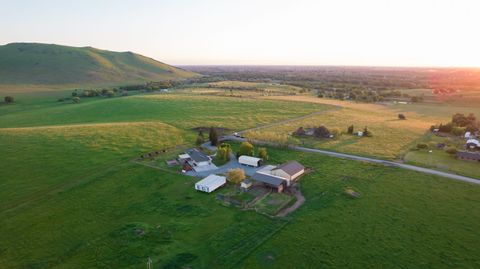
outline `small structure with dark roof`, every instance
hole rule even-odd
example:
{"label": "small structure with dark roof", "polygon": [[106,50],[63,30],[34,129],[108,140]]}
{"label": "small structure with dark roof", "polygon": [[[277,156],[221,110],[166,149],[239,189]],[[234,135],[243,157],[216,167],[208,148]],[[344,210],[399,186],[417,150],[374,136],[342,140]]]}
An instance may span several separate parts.
{"label": "small structure with dark roof", "polygon": [[479,161],[480,163],[480,153],[464,151],[460,151],[462,152],[457,152],[457,157],[458,159],[474,161]]}

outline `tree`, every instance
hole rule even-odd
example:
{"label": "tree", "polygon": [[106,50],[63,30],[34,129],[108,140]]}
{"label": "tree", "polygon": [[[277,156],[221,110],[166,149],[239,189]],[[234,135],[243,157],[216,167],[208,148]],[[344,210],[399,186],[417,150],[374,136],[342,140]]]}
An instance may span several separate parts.
{"label": "tree", "polygon": [[232,183],[237,184],[241,182],[246,178],[244,170],[240,168],[236,168],[228,171],[227,176],[227,180]]}
{"label": "tree", "polygon": [[259,148],[258,151],[258,157],[265,161],[269,160],[268,159],[268,153],[266,148],[262,147],[263,148]]}
{"label": "tree", "polygon": [[353,134],[354,130],[354,126],[352,125],[350,125],[347,129],[347,133],[349,134]]}
{"label": "tree", "polygon": [[403,114],[398,114],[398,119],[402,120],[406,120],[406,116]]}
{"label": "tree", "polygon": [[418,143],[417,146],[418,149],[428,149],[428,145],[425,143]]}
{"label": "tree", "polygon": [[373,135],[373,133],[372,132],[368,130],[367,126],[366,125],[363,131],[363,136],[368,137],[372,137]]}
{"label": "tree", "polygon": [[210,127],[209,136],[209,140],[212,146],[217,146],[218,144],[218,135],[217,131],[214,127]]}
{"label": "tree", "polygon": [[226,143],[222,143],[218,148],[216,157],[220,160],[225,161],[226,161],[230,160],[231,148],[230,144]]}
{"label": "tree", "polygon": [[253,156],[254,148],[254,146],[250,143],[246,141],[240,145],[238,153],[239,156],[245,155],[249,156]]}
{"label": "tree", "polygon": [[14,98],[11,96],[5,96],[4,98],[4,102],[7,103],[13,103],[14,102]]}
{"label": "tree", "polygon": [[73,103],[79,103],[80,101],[80,97],[73,97],[72,99]]}
{"label": "tree", "polygon": [[205,141],[205,139],[202,131],[199,131],[196,141],[196,145],[198,146],[202,145]]}
{"label": "tree", "polygon": [[445,150],[446,152],[447,153],[453,155],[457,153],[457,149],[454,147],[449,147]]}
{"label": "tree", "polygon": [[325,126],[321,126],[317,128],[315,128],[314,132],[314,136],[318,138],[329,138],[330,136],[330,132]]}

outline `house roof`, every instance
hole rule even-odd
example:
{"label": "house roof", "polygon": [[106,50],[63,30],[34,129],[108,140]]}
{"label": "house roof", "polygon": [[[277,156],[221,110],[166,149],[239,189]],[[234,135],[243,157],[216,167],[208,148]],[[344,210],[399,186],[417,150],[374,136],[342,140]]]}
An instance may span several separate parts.
{"label": "house roof", "polygon": [[214,174],[210,174],[210,175],[199,181],[195,184],[207,186],[213,186],[226,183],[226,177],[222,176],[219,176]]}
{"label": "house roof", "polygon": [[193,161],[198,162],[210,161],[210,157],[204,153],[200,151],[197,149],[190,149],[185,152],[190,156],[190,157]]}
{"label": "house roof", "polygon": [[282,170],[289,175],[292,176],[305,169],[305,167],[296,161],[290,161],[288,162],[283,164],[274,169],[275,170]]}
{"label": "house roof", "polygon": [[480,141],[479,141],[475,139],[468,139],[466,143],[467,144],[473,144],[479,147],[480,147]]}
{"label": "house roof", "polygon": [[469,152],[465,151],[460,151],[462,152],[457,152],[457,157],[464,158],[466,158],[474,160],[480,160],[480,153]]}
{"label": "house roof", "polygon": [[281,185],[283,182],[285,180],[279,177],[267,174],[257,172],[252,175],[254,176],[250,177],[254,180],[261,182],[277,187]]}

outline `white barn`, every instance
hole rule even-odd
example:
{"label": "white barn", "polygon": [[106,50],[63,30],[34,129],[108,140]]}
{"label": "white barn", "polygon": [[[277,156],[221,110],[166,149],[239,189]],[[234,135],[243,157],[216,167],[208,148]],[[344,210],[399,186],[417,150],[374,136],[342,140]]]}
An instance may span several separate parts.
{"label": "white barn", "polygon": [[262,159],[254,157],[243,155],[241,156],[240,156],[238,160],[240,164],[254,167],[258,167],[261,164],[262,160]]}
{"label": "white barn", "polygon": [[195,184],[195,188],[196,190],[205,192],[210,193],[217,189],[225,184],[226,184],[226,177],[222,176],[219,176],[212,174],[205,178]]}

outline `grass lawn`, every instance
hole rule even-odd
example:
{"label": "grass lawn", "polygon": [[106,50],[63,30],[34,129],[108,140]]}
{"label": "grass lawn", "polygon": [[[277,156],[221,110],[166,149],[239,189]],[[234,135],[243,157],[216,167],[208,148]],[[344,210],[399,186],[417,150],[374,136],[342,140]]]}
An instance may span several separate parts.
{"label": "grass lawn", "polygon": [[294,197],[293,196],[282,193],[275,193],[273,192],[268,195],[259,201],[255,204],[255,209],[259,212],[264,213],[271,216],[274,216],[282,209],[294,199]]}

